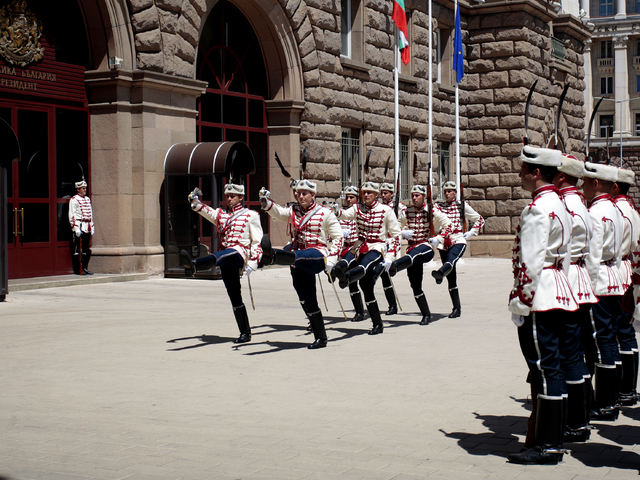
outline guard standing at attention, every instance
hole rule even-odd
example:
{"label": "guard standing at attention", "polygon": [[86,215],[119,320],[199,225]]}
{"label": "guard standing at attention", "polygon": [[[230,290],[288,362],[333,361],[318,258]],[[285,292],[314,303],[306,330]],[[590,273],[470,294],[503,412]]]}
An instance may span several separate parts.
{"label": "guard standing at attention", "polygon": [[340,286],[358,282],[364,295],[366,306],[373,325],[370,335],[382,334],[384,328],[374,291],[378,267],[382,265],[387,272],[400,251],[400,237],[401,231],[399,222],[391,207],[381,204],[378,200],[380,189],[379,184],[367,180],[360,189],[365,203],[354,205],[345,210],[336,208],[336,214],[339,219],[356,220],[358,235],[358,241],[354,247],[357,254],[357,262],[347,270],[340,268],[335,270],[335,275],[342,282]]}
{"label": "guard standing at attention", "polygon": [[87,184],[84,179],[74,184],[78,193],[69,200],[69,221],[73,233],[72,240],[72,264],[75,274],[82,274],[91,275],[94,274],[87,269],[91,255],[90,244],[91,237],[95,232],[95,227],[93,219],[91,200],[86,194],[87,190]]}
{"label": "guard standing at attention", "polygon": [[[430,209],[430,205],[426,200],[428,195],[427,188],[422,185],[414,185],[411,189],[412,206],[406,208],[405,213],[400,217],[403,226],[402,235],[408,242],[407,254],[395,261],[390,270],[390,274],[394,276],[399,271],[406,269],[415,300],[422,316],[420,324],[425,326],[431,322],[431,313],[422,286],[424,265],[433,259],[435,247],[445,242],[451,230],[451,222],[444,213],[437,209]],[[430,238],[431,230],[430,222],[433,222],[433,236]]]}
{"label": "guard standing at attention", "polygon": [[[436,209],[445,214],[451,222],[451,232],[445,239],[443,243],[437,245],[442,263],[441,269],[432,271],[432,275],[438,284],[442,283],[444,277],[447,278],[449,293],[453,304],[453,308],[449,318],[458,318],[461,314],[461,305],[457,281],[456,264],[466,251],[467,241],[474,235],[478,235],[484,224],[484,219],[466,201],[456,202],[457,187],[453,181],[448,181],[443,186],[445,201],[436,204]],[[472,226],[465,232],[465,223]]]}
{"label": "guard standing at attention", "polygon": [[189,276],[194,276],[198,270],[207,270],[218,266],[231,303],[240,334],[234,343],[245,343],[251,341],[251,329],[246,308],[242,299],[240,277],[242,270],[248,276],[257,269],[262,255],[260,243],[263,233],[258,213],[242,206],[246,187],[239,184],[230,183],[225,186],[224,191],[226,206],[222,208],[213,208],[201,202],[199,197],[201,193],[198,188],[187,197],[191,204],[191,208],[214,225],[220,237],[220,249],[215,254],[192,260],[187,251],[183,250],[179,253],[181,261],[185,268],[185,273]]}
{"label": "guard standing at attention", "polygon": [[584,176],[583,191],[586,199],[589,203],[589,212],[593,226],[586,263],[598,302],[592,305],[592,317],[591,328],[588,335],[583,335],[587,366],[594,376],[594,393],[595,405],[590,414],[591,419],[604,420],[615,420],[620,412],[617,406],[618,386],[616,362],[620,362],[620,356],[612,322],[619,314],[623,292],[623,283],[620,273],[622,257],[622,242],[624,230],[624,222],[622,214],[613,201],[610,195],[611,188],[617,179],[617,168],[613,166],[586,162]]}
{"label": "guard standing at attention", "polygon": [[[269,191],[262,187],[259,194],[263,209],[277,222],[286,222],[293,238],[290,250],[272,249],[269,241],[263,241],[263,263],[267,265],[276,264],[290,266],[295,290],[304,302],[303,308],[309,317],[315,340],[308,348],[313,349],[323,348],[328,343],[322,313],[318,304],[316,289],[315,275],[325,270],[328,274],[336,263],[343,244],[343,234],[339,222],[332,211],[316,203],[317,183],[303,178],[296,186],[299,209],[294,206],[282,207],[271,200]],[[262,240],[269,240],[267,236]]]}
{"label": "guard standing at attention", "polygon": [[527,146],[523,147],[520,158],[522,162],[520,176],[523,189],[532,193],[533,200],[521,213],[515,237],[512,257],[514,276],[514,286],[509,297],[509,309],[512,314],[512,319],[517,326],[521,350],[529,368],[530,380],[537,395],[537,404],[534,447],[508,457],[509,462],[523,464],[557,464],[563,457],[563,440],[565,425],[564,407],[567,387],[561,363],[562,338],[565,334],[566,311],[572,312],[579,309],[570,287],[568,276],[572,223],[570,215],[552,183],[562,160],[562,154],[557,150]]}

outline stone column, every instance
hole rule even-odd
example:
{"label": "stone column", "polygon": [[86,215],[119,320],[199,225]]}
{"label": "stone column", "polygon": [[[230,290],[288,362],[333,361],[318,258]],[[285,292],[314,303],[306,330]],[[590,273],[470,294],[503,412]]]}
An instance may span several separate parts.
{"label": "stone column", "polygon": [[[265,106],[268,120],[269,142],[269,155],[268,159],[269,177],[269,188],[273,193],[274,200],[280,204],[293,200],[289,184],[290,180],[283,175],[275,160],[276,151],[284,167],[295,179],[300,178],[300,117],[306,102],[299,100],[267,100]],[[289,241],[284,224],[278,224],[271,221],[270,235],[273,244],[277,246],[283,246]]]}
{"label": "stone column", "polygon": [[206,89],[204,82],[152,72],[115,70],[87,72],[85,76],[91,117],[91,167],[92,193],[96,230],[93,240],[92,270],[101,273],[121,273],[144,272],[160,275],[164,270],[164,258],[160,238],[163,218],[160,206],[161,186],[164,178],[163,167],[165,155],[171,144],[196,141],[196,100]]}
{"label": "stone column", "polygon": [[629,88],[627,71],[628,63],[627,55],[628,51],[628,43],[629,37],[626,35],[617,35],[612,38],[614,50],[615,71],[614,80],[614,88],[616,104],[616,109],[614,123],[618,128],[614,132],[614,137],[619,137],[621,131],[623,136],[629,137],[631,135],[630,128]]}
{"label": "stone column", "polygon": [[585,19],[589,19],[590,17],[590,0],[580,0],[580,5],[581,9],[585,11],[585,15],[584,17]]}
{"label": "stone column", "polygon": [[617,0],[616,3],[616,12],[615,17],[616,19],[621,18],[626,18],[626,0]]}

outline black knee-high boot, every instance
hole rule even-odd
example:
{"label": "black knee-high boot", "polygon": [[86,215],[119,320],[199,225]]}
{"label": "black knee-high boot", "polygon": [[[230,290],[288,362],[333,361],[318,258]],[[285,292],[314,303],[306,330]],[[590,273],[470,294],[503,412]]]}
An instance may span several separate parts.
{"label": "black knee-high boot", "polygon": [[620,404],[626,406],[631,406],[637,404],[636,393],[634,390],[634,375],[636,375],[633,352],[623,353],[621,351],[622,372],[620,384]]}
{"label": "black knee-high boot", "polygon": [[448,290],[452,301],[453,307],[451,314],[447,317],[451,318],[455,318],[460,317],[461,313],[461,306],[458,287],[453,287],[455,288]]}
{"label": "black knee-high boot", "polygon": [[326,347],[327,339],[322,313],[319,309],[318,311],[309,315],[312,329],[315,339],[315,340],[312,344],[307,347],[310,349],[317,349]]}
{"label": "black knee-high boot", "polygon": [[419,295],[414,297],[418,306],[420,310],[422,317],[420,325],[428,325],[431,320],[431,314],[425,294],[424,292]]}
{"label": "black knee-high boot", "polygon": [[616,367],[613,365],[600,365],[596,364],[595,368],[594,391],[594,404],[590,414],[590,419],[595,420],[612,421],[617,419],[619,413],[619,409],[616,405],[617,397],[617,378]]}
{"label": "black knee-high boot", "polygon": [[377,301],[374,300],[370,302],[366,302],[366,306],[370,317],[372,321],[373,327],[371,331],[369,331],[369,335],[375,335],[383,333],[383,326],[381,317]]}
{"label": "black knee-high boot", "polygon": [[567,418],[564,437],[564,441],[572,443],[583,442],[587,441],[590,436],[590,431],[588,424],[587,411],[585,407],[585,389],[584,382],[577,384],[567,383],[568,395]]}
{"label": "black knee-high boot", "polygon": [[359,291],[355,291],[350,293],[351,299],[356,313],[355,314],[351,321],[356,322],[362,321],[365,319],[364,312],[364,307],[361,293]]}
{"label": "black knee-high boot", "polygon": [[245,343],[251,341],[251,330],[249,322],[246,308],[244,304],[233,308],[235,318],[240,332],[240,336],[233,343]]}

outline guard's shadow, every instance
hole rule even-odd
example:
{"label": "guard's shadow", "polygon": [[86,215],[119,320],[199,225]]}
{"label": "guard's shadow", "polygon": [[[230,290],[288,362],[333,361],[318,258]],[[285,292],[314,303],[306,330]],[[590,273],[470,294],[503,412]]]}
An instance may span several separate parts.
{"label": "guard's shadow", "polygon": [[172,339],[167,341],[166,343],[176,343],[186,341],[192,341],[199,340],[200,343],[188,345],[183,347],[170,348],[168,351],[179,351],[202,347],[210,345],[233,342],[234,338],[232,337],[222,337],[214,335],[208,335],[204,334],[200,336],[187,337]]}

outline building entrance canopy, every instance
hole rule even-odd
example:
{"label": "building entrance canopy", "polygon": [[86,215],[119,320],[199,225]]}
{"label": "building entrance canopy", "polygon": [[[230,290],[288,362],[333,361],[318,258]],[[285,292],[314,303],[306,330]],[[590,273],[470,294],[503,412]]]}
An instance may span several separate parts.
{"label": "building entrance canopy", "polygon": [[[204,142],[174,144],[166,153],[164,165],[164,207],[163,244],[165,252],[165,276],[177,277],[184,276],[184,268],[180,263],[179,252],[184,249],[194,258],[205,256],[218,250],[218,239],[215,226],[191,210],[188,198],[189,193],[198,186],[202,191],[201,202],[218,209],[223,199],[224,193],[224,180],[233,178],[235,183],[246,184],[246,176],[255,173],[256,163],[251,149],[244,142]],[[198,272],[196,276],[202,278],[217,278],[219,273],[217,268],[211,271]]]}

